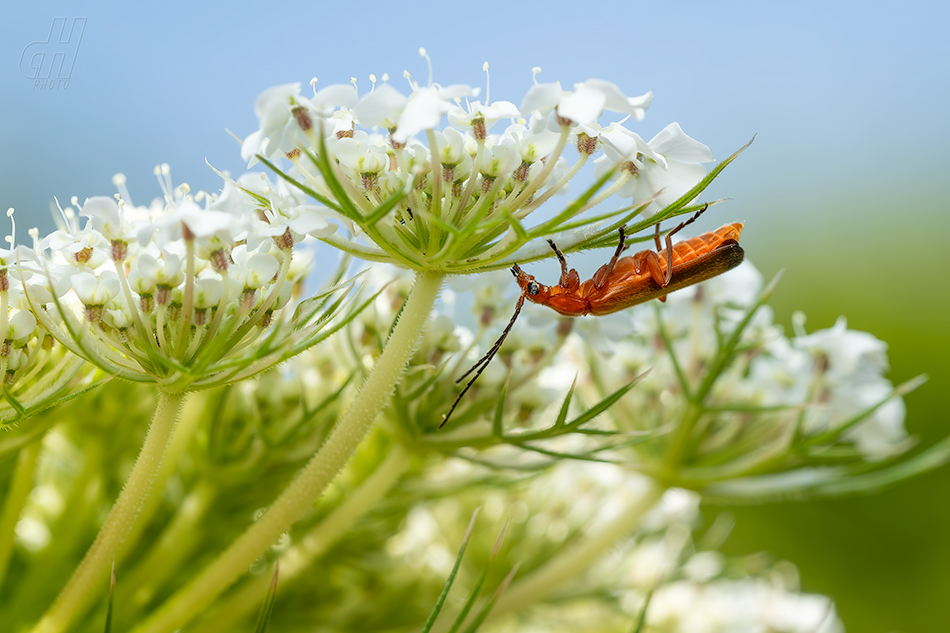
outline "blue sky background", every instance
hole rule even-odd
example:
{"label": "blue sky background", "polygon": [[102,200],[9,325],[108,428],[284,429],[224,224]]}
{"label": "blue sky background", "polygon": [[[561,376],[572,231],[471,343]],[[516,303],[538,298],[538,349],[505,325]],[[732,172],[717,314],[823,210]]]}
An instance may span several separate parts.
{"label": "blue sky background", "polygon": [[[702,219],[701,230],[734,220],[747,221],[743,239],[750,257],[768,275],[787,266],[777,313],[811,305],[809,325],[829,326],[838,313],[891,341],[896,381],[927,370],[933,382],[909,400],[909,426],[924,433],[924,445],[945,434],[950,250],[944,246],[950,227],[945,185],[948,180],[942,163],[950,145],[950,4],[931,2],[5,3],[0,11],[0,208],[16,207],[21,242],[28,226],[50,229],[49,205],[53,197],[112,195],[111,175],[124,172],[136,202],[145,202],[159,194],[151,169],[158,163],[171,163],[174,182],[217,191],[221,181],[204,164],[241,173],[239,148],[224,128],[243,136],[256,129],[253,99],[268,86],[318,77],[322,86],[357,78],[368,89],[367,75],[388,72],[401,87],[403,69],[426,81],[426,63],[416,54],[426,46],[439,83],[485,84],[481,66],[491,63],[492,97],[519,103],[531,82],[531,67],[540,65],[544,82],[559,79],[566,86],[593,76],[618,83],[630,96],[653,90],[656,93],[645,120],[631,126],[647,139],[672,121],[710,146],[719,160],[757,134],[755,144],[729,167],[710,190],[710,196],[735,198]],[[799,505],[782,515],[747,515],[746,546],[774,548],[802,565],[804,584],[811,589],[831,593],[848,621],[881,622],[854,630],[917,630],[906,623],[947,594],[947,476],[847,506]],[[47,38],[54,17],[88,18],[67,90],[42,90],[20,72],[21,53],[32,43]],[[931,420],[914,398],[931,398],[935,408]],[[589,275],[602,254],[576,265]],[[899,572],[902,597],[890,594]]]}
{"label": "blue sky background", "polygon": [[[424,82],[427,68],[416,52],[421,45],[429,49],[438,82],[483,85],[482,61],[491,63],[493,97],[519,102],[531,80],[530,67],[541,66],[543,80],[559,79],[566,85],[595,76],[614,81],[631,95],[653,90],[656,96],[646,120],[634,127],[647,138],[673,120],[723,158],[758,133],[754,147],[717,183],[714,195],[735,197],[735,203],[721,214],[750,221],[784,223],[773,212],[777,202],[807,214],[820,197],[838,197],[854,210],[881,197],[899,206],[927,187],[950,136],[945,120],[950,72],[950,48],[945,32],[950,11],[939,3],[845,2],[585,2],[581,9],[556,9],[552,3],[487,2],[471,3],[338,3],[226,3],[215,9],[195,2],[133,3],[6,3],[0,14],[0,111],[4,116],[0,162],[0,205],[16,207],[24,224],[45,223],[51,198],[111,194],[111,175],[126,173],[132,193],[143,200],[158,195],[151,173],[154,164],[170,162],[175,181],[210,190],[220,185],[203,161],[237,172],[243,165],[225,126],[242,136],[256,129],[252,105],[257,93],[274,84],[320,78],[322,86],[356,77],[368,88],[368,74],[388,72],[399,86],[404,68]],[[54,16],[88,18],[67,90],[37,90],[17,67],[25,46],[46,38]]]}

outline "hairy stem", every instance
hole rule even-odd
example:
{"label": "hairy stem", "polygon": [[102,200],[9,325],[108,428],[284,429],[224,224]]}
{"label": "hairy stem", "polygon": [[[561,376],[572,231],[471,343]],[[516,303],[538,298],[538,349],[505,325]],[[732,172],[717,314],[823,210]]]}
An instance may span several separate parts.
{"label": "hairy stem", "polygon": [[[395,445],[373,473],[355,489],[347,493],[344,500],[315,527],[298,539],[299,544],[280,557],[280,582],[285,585],[304,572],[346,534],[356,521],[377,504],[411,465],[411,455],[399,445]],[[257,610],[267,595],[272,579],[269,574],[262,574],[241,587],[220,604],[202,623],[203,627],[198,630],[209,632],[239,630],[236,626],[242,616],[253,610]]]}
{"label": "hairy stem", "polygon": [[444,275],[420,272],[399,319],[383,352],[355,400],[337,424],[324,444],[262,516],[252,525],[224,552],[201,573],[167,600],[160,609],[134,629],[134,633],[154,633],[175,631],[204,610],[246,571],[249,566],[306,512],[347,463],[350,457],[370,429],[379,412],[388,401],[416,346],[444,279]]}
{"label": "hairy stem", "polygon": [[92,545],[53,604],[33,629],[33,633],[59,633],[67,629],[76,617],[80,616],[94,598],[105,594],[110,566],[120,545],[132,527],[150,491],[184,398],[184,393],[160,391],[156,409],[142,448],[137,458],[129,477]]}

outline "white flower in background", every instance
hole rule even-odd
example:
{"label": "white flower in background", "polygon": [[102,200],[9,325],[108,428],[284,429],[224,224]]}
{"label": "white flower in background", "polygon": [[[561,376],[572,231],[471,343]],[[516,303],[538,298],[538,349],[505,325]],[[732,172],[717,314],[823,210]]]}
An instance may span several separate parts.
{"label": "white flower in background", "polygon": [[522,160],[517,144],[511,139],[503,139],[497,143],[485,148],[483,157],[479,167],[479,172],[483,177],[493,179],[509,175],[521,164]]}
{"label": "white flower in background", "polygon": [[277,274],[280,264],[276,257],[266,252],[251,251],[244,245],[238,245],[232,250],[231,255],[234,261],[235,267],[232,277],[242,284],[245,289],[260,289],[272,279]]}
{"label": "white flower in background", "polygon": [[252,248],[258,248],[263,241],[270,242],[277,237],[281,248],[287,245],[280,239],[288,231],[293,243],[300,242],[306,234],[315,237],[325,237],[334,233],[337,227],[326,220],[334,215],[322,205],[305,203],[301,203],[294,192],[282,180],[273,186],[265,176],[249,174],[238,181],[239,186],[244,187],[254,195],[267,201],[266,205],[256,205],[258,220],[251,220],[252,227],[247,241]]}
{"label": "white flower in background", "polygon": [[701,584],[688,581],[678,581],[660,585],[650,600],[646,620],[648,626],[676,633],[736,633],[750,631],[780,631],[784,633],[843,633],[844,629],[830,600],[822,596],[798,593],[766,578],[746,578],[735,580],[720,580]]}
{"label": "white flower in background", "polygon": [[223,291],[223,286],[220,279],[212,277],[198,278],[195,284],[195,293],[194,304],[196,309],[205,310],[217,306],[221,299]]}
{"label": "white flower in background", "polygon": [[123,242],[129,240],[136,227],[126,219],[125,215],[114,198],[105,196],[98,196],[90,198],[86,198],[79,215],[91,218],[93,228],[97,231],[106,239],[112,242]]}
{"label": "white flower in background", "polygon": [[888,369],[885,343],[867,333],[848,330],[846,320],[841,317],[832,328],[793,338],[793,344],[811,357],[813,370],[818,381],[815,403],[808,413],[806,424],[813,432],[831,429],[878,406],[868,417],[846,432],[846,438],[854,441],[859,451],[870,458],[884,458],[903,450],[907,435],[903,424],[905,409],[902,399],[892,398],[893,386],[882,376]]}
{"label": "white flower in background", "polygon": [[396,128],[400,116],[408,101],[407,97],[388,84],[385,83],[374,87],[373,91],[361,98],[359,102],[354,108],[354,112],[360,124],[366,127],[380,127],[388,130]]}
{"label": "white flower in background", "polygon": [[35,332],[37,324],[36,319],[30,311],[22,309],[11,311],[8,322],[4,340],[11,341],[20,344]]}
{"label": "white flower in background", "polygon": [[156,286],[163,286],[169,288],[178,287],[184,280],[184,273],[181,257],[169,251],[162,251],[160,258],[146,252],[141,254],[138,259],[137,268],[146,279]]}
{"label": "white flower in background", "polygon": [[479,89],[474,89],[466,85],[458,84],[445,87],[435,85],[417,88],[412,92],[399,115],[393,140],[399,143],[405,143],[412,137],[426,129],[433,129],[450,110],[455,102],[463,98],[474,97],[479,94]]}
{"label": "white flower in background", "polygon": [[605,143],[605,155],[597,160],[600,173],[625,161],[633,161],[637,170],[618,192],[621,197],[633,197],[634,201],[641,201],[657,196],[643,213],[646,218],[662,209],[679,198],[706,176],[707,171],[703,164],[713,161],[712,153],[708,147],[685,134],[678,123],[671,123],[646,144],[634,133],[619,126],[601,136]]}
{"label": "white flower in background", "polygon": [[389,166],[389,157],[379,142],[372,142],[367,132],[358,131],[351,137],[344,137],[337,140],[332,146],[333,153],[339,161],[342,167],[349,170],[355,174],[378,174]]}
{"label": "white flower in background", "polygon": [[494,124],[503,119],[517,119],[520,115],[519,109],[513,103],[506,101],[497,101],[489,105],[474,101],[470,101],[467,109],[457,106],[450,108],[448,115],[448,120],[451,125],[463,131],[470,130],[479,138],[483,138],[487,132]]}
{"label": "white flower in background", "polygon": [[50,249],[66,262],[80,269],[96,269],[108,260],[109,245],[102,235],[87,225],[84,229],[80,230],[70,226],[55,231],[40,240],[37,245],[37,249],[43,251]]}
{"label": "white flower in background", "polygon": [[257,98],[254,108],[259,124],[259,129],[247,137],[242,144],[241,157],[248,162],[248,168],[257,162],[256,155],[261,154],[269,157],[288,152],[294,148],[296,143],[296,136],[301,132],[293,113],[294,107],[311,108],[309,101],[300,95],[300,82],[272,87],[266,90]]}
{"label": "white flower in background", "polygon": [[117,276],[110,271],[104,271],[101,275],[97,276],[89,272],[77,272],[72,277],[72,287],[85,306],[102,306],[111,301],[120,293],[121,287]]}
{"label": "white flower in background", "polygon": [[512,141],[517,149],[523,161],[530,163],[534,163],[549,155],[555,149],[559,138],[558,134],[546,129],[530,129],[520,124],[513,124],[506,129],[503,135],[503,139]]}
{"label": "white flower in background", "polygon": [[556,109],[557,115],[578,125],[589,125],[595,122],[605,110],[626,114],[639,121],[644,118],[646,110],[652,101],[653,93],[648,92],[638,97],[628,97],[613,83],[596,79],[592,79],[575,85],[573,91],[562,90],[559,82],[544,84],[535,84],[527,93],[520,107],[520,113],[528,116],[535,111],[545,117],[550,129],[558,129],[551,126],[549,115]]}

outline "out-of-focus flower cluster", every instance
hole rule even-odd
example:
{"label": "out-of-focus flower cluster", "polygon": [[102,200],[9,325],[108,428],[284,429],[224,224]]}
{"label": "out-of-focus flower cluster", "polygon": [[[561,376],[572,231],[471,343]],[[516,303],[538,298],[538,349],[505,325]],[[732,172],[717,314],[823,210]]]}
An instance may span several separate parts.
{"label": "out-of-focus flower cluster", "polygon": [[[672,293],[664,304],[648,304],[596,319],[564,319],[537,308],[515,327],[497,357],[459,407],[451,433],[435,432],[447,399],[459,388],[452,383],[495,337],[505,318],[496,308],[514,300],[504,300],[504,275],[488,276],[474,288],[475,332],[458,325],[452,340],[442,340],[440,352],[424,360],[397,393],[397,420],[430,448],[503,464],[512,462],[511,448],[535,453],[534,458],[569,456],[617,461],[667,483],[726,497],[769,496],[815,491],[865,469],[884,468],[913,444],[905,431],[902,395],[918,384],[917,380],[896,388],[883,376],[888,369],[884,343],[865,333],[848,330],[842,320],[829,329],[806,334],[798,315],[794,334],[787,337],[764,302],[773,287],[764,290],[761,275],[748,263],[700,285]],[[446,350],[462,348],[466,355],[445,358]],[[584,412],[601,408],[609,411],[597,419]],[[468,451],[493,448],[497,451],[475,454]]]}

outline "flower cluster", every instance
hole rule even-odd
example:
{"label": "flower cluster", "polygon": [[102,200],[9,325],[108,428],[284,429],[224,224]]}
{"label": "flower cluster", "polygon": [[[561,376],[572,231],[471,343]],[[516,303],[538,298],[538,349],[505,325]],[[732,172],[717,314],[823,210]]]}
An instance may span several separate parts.
{"label": "flower cluster", "polygon": [[[136,207],[118,175],[118,195],[70,201],[55,232],[0,252],[0,420],[17,422],[82,393],[94,379],[125,378],[65,405],[66,416],[43,414],[0,439],[0,456],[19,454],[0,514],[0,581],[16,589],[0,598],[0,618],[14,628],[44,633],[100,629],[96,604],[111,620],[113,603],[102,590],[112,563],[120,569],[116,627],[140,633],[241,628],[262,602],[276,608],[277,629],[302,630],[317,620],[337,630],[476,628],[489,614],[501,626],[570,631],[597,620],[602,630],[627,630],[640,617],[648,631],[754,630],[841,631],[829,600],[800,594],[791,566],[729,561],[694,537],[700,500],[748,501],[788,494],[832,495],[878,488],[945,462],[948,445],[891,466],[909,447],[901,396],[916,384],[890,385],[883,342],[844,325],[808,334],[798,317],[792,337],[777,327],[765,302],[772,290],[749,263],[692,288],[670,291],[669,299],[592,319],[567,319],[531,304],[520,322],[508,318],[514,284],[503,268],[554,256],[542,238],[554,238],[562,252],[615,245],[622,225],[630,237],[669,218],[711,207],[696,200],[738,151],[707,172],[712,152],[673,123],[647,142],[632,129],[653,101],[596,78],[566,88],[536,80],[518,106],[464,85],[419,84],[408,77],[408,95],[383,80],[362,96],[352,83],[301,94],[299,83],[270,88],[255,103],[260,128],[242,140],[242,157],[271,171],[225,178],[219,195],[173,186],[166,166],[157,169],[163,199]],[[317,239],[347,254],[317,295],[300,299]],[[532,226],[526,220],[565,188],[589,160],[595,183]],[[460,402],[457,379],[472,362],[496,354],[481,378]],[[85,557],[68,539],[99,530]],[[280,564],[278,602],[268,597],[272,564]],[[148,392],[158,395],[151,423],[141,436]],[[546,606],[514,624],[502,616],[538,604]],[[345,282],[353,256],[374,264]],[[493,527],[474,530],[470,519],[478,506]],[[466,600],[446,602],[455,579]],[[372,294],[353,302],[355,278]],[[584,213],[616,196],[620,207]]]}
{"label": "flower cluster", "polygon": [[[676,122],[668,126],[648,142],[622,124],[628,119],[641,120],[652,99],[652,93],[629,98],[613,83],[592,79],[564,90],[559,83],[535,83],[518,106],[509,101],[478,101],[479,89],[463,85],[421,85],[409,79],[410,95],[403,94],[384,80],[360,97],[354,85],[332,85],[305,98],[296,83],[265,90],[254,105],[261,127],[243,141],[242,155],[251,165],[263,160],[286,180],[321,203],[326,217],[334,217],[354,235],[365,234],[370,244],[363,245],[334,234],[324,240],[363,259],[393,262],[412,269],[460,273],[496,269],[537,256],[531,248],[515,253],[533,238],[555,234],[574,218],[570,228],[586,227],[587,231],[561,236],[567,250],[608,235],[640,213],[659,216],[644,226],[684,211],[708,181],[704,164],[713,161],[709,148],[686,135]],[[599,181],[564,211],[535,227],[524,227],[523,220],[566,186],[583,165],[594,156]],[[617,221],[606,227],[599,221],[574,217],[614,195],[632,198],[631,205],[613,213]],[[606,110],[625,118],[603,126],[599,121]],[[285,173],[274,164],[286,157],[294,168]],[[578,155],[570,166],[565,151],[571,145]],[[444,116],[450,127],[437,129]]]}
{"label": "flower cluster", "polygon": [[[905,407],[901,397],[921,383],[918,378],[895,388],[884,376],[888,368],[883,343],[867,333],[848,330],[842,320],[829,329],[806,334],[797,315],[795,335],[786,336],[764,303],[775,287],[763,288],[762,276],[748,261],[736,269],[696,286],[672,293],[664,304],[645,304],[598,319],[550,318],[551,312],[535,308],[527,317],[532,326],[516,326],[489,368],[461,404],[450,434],[436,430],[447,400],[459,389],[454,380],[476,359],[506,319],[495,310],[486,318],[485,296],[502,305],[513,303],[490,275],[480,284],[469,284],[477,330],[457,325],[453,339],[437,354],[420,362],[396,392],[395,420],[428,448],[507,466],[553,456],[615,461],[668,484],[704,491],[712,499],[768,498],[799,493],[820,493],[865,470],[885,469],[913,444],[903,425]],[[443,359],[446,349],[462,348],[462,355]],[[501,422],[509,411],[516,426],[504,429]],[[590,410],[607,412],[595,421]]]}
{"label": "flower cluster", "polygon": [[[120,193],[114,197],[94,197],[61,210],[61,228],[41,238],[34,232],[34,248],[19,247],[16,270],[8,276],[17,279],[15,305],[29,309],[9,316],[11,341],[25,340],[38,321],[42,329],[72,353],[111,374],[133,380],[157,382],[173,390],[237,380],[269,366],[313,343],[318,328],[309,323],[312,313],[296,321],[285,310],[312,264],[312,253],[301,245],[310,236],[325,236],[336,228],[319,216],[306,216],[305,205],[288,206],[288,192],[253,176],[241,180],[254,196],[245,195],[232,181],[225,182],[221,195],[191,194],[187,185],[173,187],[167,166],[155,169],[165,196],[144,207],[133,205],[121,174],[114,179]],[[9,372],[20,364],[15,355],[7,363]],[[264,344],[250,346],[259,337]]]}

